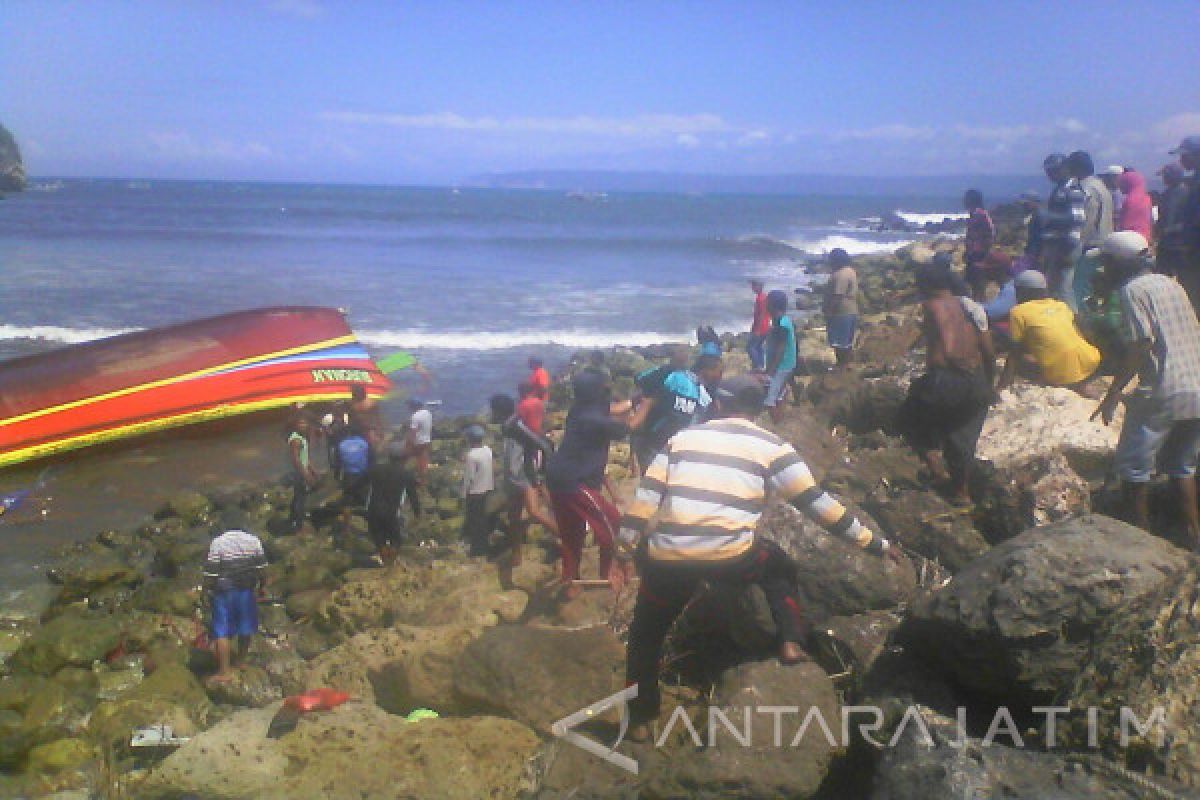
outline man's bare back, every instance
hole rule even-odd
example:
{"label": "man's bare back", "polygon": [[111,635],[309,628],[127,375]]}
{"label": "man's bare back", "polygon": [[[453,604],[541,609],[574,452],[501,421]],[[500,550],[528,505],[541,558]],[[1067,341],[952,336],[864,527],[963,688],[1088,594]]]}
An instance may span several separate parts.
{"label": "man's bare back", "polygon": [[927,346],[927,368],[950,367],[971,371],[981,369],[983,361],[979,332],[966,316],[959,299],[946,290],[937,292],[921,302],[924,313],[924,330]]}

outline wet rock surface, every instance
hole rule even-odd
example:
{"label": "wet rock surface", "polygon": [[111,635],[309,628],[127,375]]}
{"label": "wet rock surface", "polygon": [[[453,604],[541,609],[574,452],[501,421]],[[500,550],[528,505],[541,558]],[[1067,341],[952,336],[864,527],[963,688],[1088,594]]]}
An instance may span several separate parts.
{"label": "wet rock surface", "polygon": [[1090,515],[1031,530],[995,547],[957,572],[947,587],[916,602],[899,634],[934,669],[944,670],[964,686],[993,695],[1033,700],[1050,698],[1068,687],[1110,615],[1122,606],[1174,583],[1188,564],[1188,554],[1138,529],[1101,515]]}

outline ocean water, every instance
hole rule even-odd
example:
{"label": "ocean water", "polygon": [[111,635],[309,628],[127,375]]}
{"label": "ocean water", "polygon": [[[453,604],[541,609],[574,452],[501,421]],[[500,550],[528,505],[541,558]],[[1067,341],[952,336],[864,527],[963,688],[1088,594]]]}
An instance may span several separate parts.
{"label": "ocean water", "polygon": [[[564,192],[97,180],[34,180],[34,190],[0,199],[0,360],[117,333],[247,308],[289,304],[341,306],[361,340],[378,356],[401,348],[413,351],[436,378],[427,398],[441,401],[440,414],[478,413],[494,391],[513,391],[530,354],[541,354],[552,369],[560,368],[577,349],[691,340],[696,325],[744,331],[752,303],[746,279],[760,276],[770,288],[794,289],[808,281],[804,262],[840,245],[852,253],[889,252],[915,235],[871,232],[856,221],[899,211],[916,224],[954,212],[956,198],[620,194],[571,198]],[[89,538],[102,529],[132,527],[180,489],[213,487],[280,476],[286,467],[278,423],[248,421],[234,431],[186,431],[68,455],[55,463],[44,486],[20,508],[0,518],[0,585],[17,594],[0,596],[0,608],[40,597],[41,571],[56,546]],[[44,463],[0,470],[0,493],[30,487],[43,475]],[[406,418],[402,402],[394,400],[383,407],[395,425]]]}
{"label": "ocean water", "polygon": [[804,285],[804,259],[840,246],[855,254],[893,250],[915,236],[858,229],[852,221],[900,210],[916,223],[955,212],[955,198],[622,194],[575,196],[563,192],[201,182],[153,182],[110,180],[45,180],[0,202],[0,359],[125,331],[252,307],[311,303],[345,308],[356,333],[374,353],[403,349],[415,352],[437,380],[430,399],[442,400],[445,413],[474,413],[492,391],[511,391],[529,354],[542,354],[550,366],[562,364],[575,349],[688,340],[698,324],[712,324],[719,330],[742,330],[748,322],[748,277],[762,277],[772,289]]}

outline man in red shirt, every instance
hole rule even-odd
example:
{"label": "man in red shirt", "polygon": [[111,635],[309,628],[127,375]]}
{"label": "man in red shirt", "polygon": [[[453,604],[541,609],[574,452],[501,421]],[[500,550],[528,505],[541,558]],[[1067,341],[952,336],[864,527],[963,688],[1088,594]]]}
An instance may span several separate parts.
{"label": "man in red shirt", "polygon": [[771,320],[766,308],[766,297],[762,280],[750,280],[750,286],[755,295],[752,327],[750,333],[747,349],[753,368],[760,371],[765,369],[766,361],[765,341],[771,326]]}
{"label": "man in red shirt", "polygon": [[533,387],[535,396],[544,401],[548,399],[550,383],[550,378],[548,373],[545,369],[541,358],[535,356],[529,358],[528,364],[531,371],[527,381]]}
{"label": "man in red shirt", "polygon": [[543,434],[544,410],[544,402],[536,395],[534,386],[528,382],[522,382],[518,387],[519,401],[516,406],[516,415],[530,430],[539,435]]}

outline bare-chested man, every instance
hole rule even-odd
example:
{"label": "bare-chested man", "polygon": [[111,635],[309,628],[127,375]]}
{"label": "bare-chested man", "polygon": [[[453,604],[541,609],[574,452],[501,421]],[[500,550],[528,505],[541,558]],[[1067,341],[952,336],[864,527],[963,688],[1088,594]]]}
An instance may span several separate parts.
{"label": "bare-chested man", "polygon": [[947,273],[926,265],[917,271],[916,282],[922,297],[923,335],[927,349],[927,372],[912,384],[901,412],[905,432],[911,444],[925,462],[934,480],[945,486],[948,495],[955,503],[969,503],[968,475],[975,456],[976,445],[993,395],[995,354],[989,332],[980,329],[966,314],[960,299],[953,295]]}

